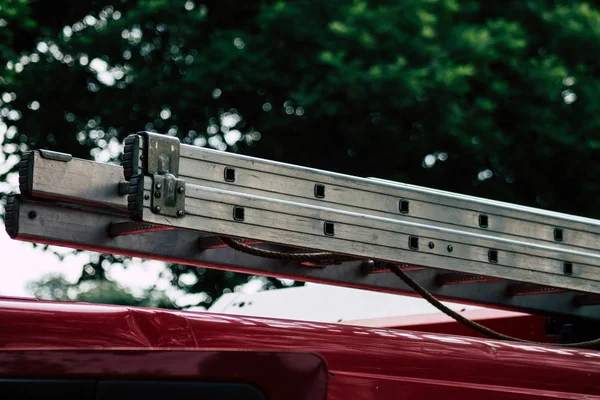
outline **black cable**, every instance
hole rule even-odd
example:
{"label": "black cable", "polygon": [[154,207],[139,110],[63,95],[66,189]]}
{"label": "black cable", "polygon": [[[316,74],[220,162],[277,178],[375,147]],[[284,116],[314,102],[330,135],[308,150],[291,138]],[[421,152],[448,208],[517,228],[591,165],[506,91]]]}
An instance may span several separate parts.
{"label": "black cable", "polygon": [[338,261],[339,256],[328,252],[297,252],[289,253],[262,249],[255,247],[243,244],[234,239],[226,237],[220,236],[221,241],[228,246],[238,251],[260,257],[284,261],[305,262],[310,262],[317,263]]}
{"label": "black cable", "polygon": [[496,339],[514,341],[528,344],[547,345],[556,345],[564,347],[587,348],[595,348],[600,347],[600,339],[582,342],[565,344],[546,343],[524,340],[500,333],[490,329],[478,323],[465,318],[464,316],[449,308],[434,297],[423,287],[409,277],[395,265],[391,265],[387,268],[401,279],[411,288],[420,295],[432,305],[445,314],[462,324],[489,337]]}
{"label": "black cable", "polygon": [[[552,345],[564,347],[581,348],[596,348],[600,347],[600,339],[575,343],[563,344],[547,343],[524,340],[500,333],[490,329],[476,322],[470,320],[443,304],[424,288],[415,281],[409,277],[396,265],[389,264],[388,269],[398,277],[412,289],[440,311],[462,324],[493,339],[512,341],[528,344],[543,345]],[[220,237],[223,243],[236,250],[259,257],[288,261],[305,262],[340,261],[340,256],[332,253],[324,252],[316,252],[310,253],[304,252],[287,253],[261,249],[243,244],[233,239],[225,237]]]}

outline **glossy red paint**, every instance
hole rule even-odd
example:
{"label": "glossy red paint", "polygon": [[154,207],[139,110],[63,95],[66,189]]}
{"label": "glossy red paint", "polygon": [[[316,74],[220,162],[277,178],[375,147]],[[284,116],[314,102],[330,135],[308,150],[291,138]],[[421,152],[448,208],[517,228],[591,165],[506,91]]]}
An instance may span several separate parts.
{"label": "glossy red paint", "polygon": [[40,350],[36,351],[18,350],[8,350],[0,351],[0,378],[34,379],[70,379],[180,381],[230,382],[250,384],[262,391],[271,400],[325,400],[327,395],[327,385],[328,375],[324,361],[317,355],[305,353],[275,352],[203,351],[195,349],[187,351],[179,350]]}
{"label": "glossy red paint", "polygon": [[[329,370],[328,399],[418,398],[422,399],[446,397],[501,399],[560,398],[572,399],[600,398],[600,352],[545,346],[536,346],[477,338],[410,331],[236,316],[194,312],[179,312],[111,306],[44,302],[0,301],[0,349],[47,349],[66,348],[87,349],[133,348],[172,349],[194,348],[204,350],[300,352],[319,354],[325,361]],[[177,361],[175,357],[172,363],[163,364],[165,369],[176,368]]]}
{"label": "glossy red paint", "polygon": [[[480,309],[470,309],[462,311],[461,315],[468,319],[479,323],[493,330],[511,335],[518,338],[537,342],[552,343],[557,341],[557,336],[546,335],[546,319],[542,316],[502,310],[482,308]],[[378,328],[389,328],[448,334],[463,336],[486,338],[486,336],[457,322],[445,314],[439,312],[419,315],[367,319],[342,322],[346,325],[354,325]]]}

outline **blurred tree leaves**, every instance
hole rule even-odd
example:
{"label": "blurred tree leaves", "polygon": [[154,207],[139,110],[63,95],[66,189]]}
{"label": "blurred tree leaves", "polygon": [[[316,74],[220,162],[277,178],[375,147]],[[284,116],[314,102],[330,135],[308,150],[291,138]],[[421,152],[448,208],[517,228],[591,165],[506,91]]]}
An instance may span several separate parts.
{"label": "blurred tree leaves", "polygon": [[48,275],[28,284],[28,289],[36,298],[48,300],[88,302],[97,303],[123,305],[148,307],[171,308],[176,308],[165,293],[155,290],[149,290],[141,296],[135,296],[117,283],[109,280],[101,280],[89,282],[83,285],[71,284],[63,275]]}
{"label": "blurred tree leaves", "polygon": [[[102,161],[117,160],[124,135],[141,130],[153,130],[178,136],[183,142],[361,176],[371,176],[593,217],[600,216],[593,200],[598,196],[600,133],[600,58],[600,7],[594,2],[569,0],[487,1],[426,0],[236,1],[209,1],[123,0],[83,2],[63,0],[53,2],[0,0],[0,56],[7,67],[0,71],[0,132],[6,166],[14,165],[20,153],[29,148],[48,148]],[[199,281],[185,290],[211,290],[211,297],[244,281],[245,277],[193,269]],[[188,267],[171,266],[175,275],[189,272]],[[0,179],[9,179],[14,170],[0,169]]]}

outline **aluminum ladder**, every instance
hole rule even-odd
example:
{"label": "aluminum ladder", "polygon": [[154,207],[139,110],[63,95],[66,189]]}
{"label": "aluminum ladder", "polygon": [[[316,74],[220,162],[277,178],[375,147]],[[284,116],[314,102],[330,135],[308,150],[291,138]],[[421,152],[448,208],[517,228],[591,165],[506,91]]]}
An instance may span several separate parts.
{"label": "aluminum ladder", "polygon": [[[360,178],[181,144],[177,138],[144,131],[125,138],[122,166],[73,158],[69,155],[40,149],[26,153],[19,164],[20,194],[10,196],[6,210],[6,230],[14,239],[268,276],[397,293],[415,293],[389,270],[394,264],[432,294],[443,299],[551,315],[566,315],[600,319],[600,236],[600,221],[377,179]],[[236,238],[259,249],[287,252],[290,248],[332,253],[318,262],[267,259],[238,251],[225,245],[221,237]]]}

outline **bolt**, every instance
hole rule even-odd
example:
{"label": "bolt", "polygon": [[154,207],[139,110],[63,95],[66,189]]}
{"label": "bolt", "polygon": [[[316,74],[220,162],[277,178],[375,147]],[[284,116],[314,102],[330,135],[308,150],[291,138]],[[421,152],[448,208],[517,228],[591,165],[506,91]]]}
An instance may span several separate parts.
{"label": "bolt", "polygon": [[157,192],[154,193],[155,198],[159,198],[161,197],[161,193],[157,191]]}
{"label": "bolt", "polygon": [[373,260],[366,260],[361,263],[361,272],[365,275],[367,275],[373,271],[376,267],[376,262]]}
{"label": "bolt", "polygon": [[447,248],[448,252],[452,252],[453,251],[453,247],[452,245],[448,245]]}
{"label": "bolt", "polygon": [[160,213],[161,209],[161,208],[160,206],[156,206],[155,208],[154,206],[154,210],[156,213]]}
{"label": "bolt", "polygon": [[178,193],[181,194],[183,194],[185,190],[185,188],[183,187],[179,187],[178,189]]}
{"label": "bolt", "polygon": [[184,216],[185,212],[182,210],[178,210],[177,212],[177,216],[182,217]]}
{"label": "bolt", "polygon": [[431,249],[433,249],[435,246],[433,242],[429,242],[428,247]]}
{"label": "bolt", "polygon": [[145,200],[149,200],[150,199],[150,195],[148,194],[147,193],[144,197]]}
{"label": "bolt", "polygon": [[155,185],[156,189],[161,189],[162,185],[159,183],[158,183]]}
{"label": "bolt", "polygon": [[140,160],[143,160],[144,158],[143,154],[142,156],[141,154],[139,157]]}
{"label": "bolt", "polygon": [[31,211],[28,213],[28,217],[31,219],[35,219],[37,216],[37,212],[35,211]]}

